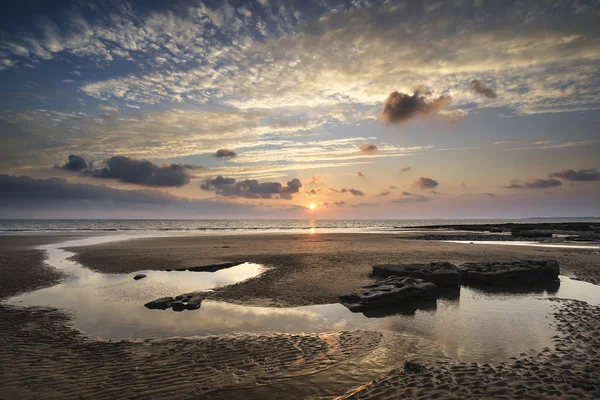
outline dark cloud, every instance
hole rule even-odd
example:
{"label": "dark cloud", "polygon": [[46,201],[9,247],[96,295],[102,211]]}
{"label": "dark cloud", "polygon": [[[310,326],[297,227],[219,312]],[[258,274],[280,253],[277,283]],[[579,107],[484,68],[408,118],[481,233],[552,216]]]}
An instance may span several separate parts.
{"label": "dark cloud", "polygon": [[101,169],[90,169],[85,171],[85,174],[95,178],[106,179],[115,179],[122,182],[157,187],[177,187],[185,185],[190,182],[189,169],[196,168],[192,166],[175,164],[159,166],[148,160],[139,160],[123,156],[115,156],[105,161],[106,167]]}
{"label": "dark cloud", "polygon": [[378,196],[382,197],[387,196],[390,194],[390,191],[383,191],[379,193]]}
{"label": "dark cloud", "polygon": [[209,191],[214,190],[216,194],[223,196],[234,197],[242,197],[252,199],[256,199],[260,198],[265,199],[279,198],[284,199],[291,199],[293,193],[298,193],[300,188],[302,187],[302,183],[297,179],[293,179],[284,186],[278,182],[266,182],[260,183],[256,180],[252,179],[247,179],[243,181],[236,182],[234,178],[226,178],[218,176],[211,180],[207,180],[201,185],[201,189]]}
{"label": "dark cloud", "polygon": [[357,171],[357,177],[363,178],[366,179],[366,175],[360,171]]}
{"label": "dark cloud", "polygon": [[473,80],[471,83],[471,87],[474,92],[484,96],[488,98],[493,99],[497,98],[497,94],[491,89],[487,87],[482,83],[478,80]]}
{"label": "dark cloud", "polygon": [[190,215],[214,218],[246,218],[254,216],[289,218],[298,216],[298,212],[302,212],[304,207],[289,205],[280,205],[270,208],[265,205],[239,204],[232,202],[220,202],[212,200],[189,199],[176,196],[158,190],[148,189],[125,190],[112,188],[102,185],[81,184],[71,183],[61,178],[36,179],[26,176],[13,176],[0,174],[0,218],[7,218],[133,218],[189,218]]}
{"label": "dark cloud", "polygon": [[335,202],[333,203],[337,206],[344,206],[347,204],[343,201],[338,201],[340,202]]}
{"label": "dark cloud", "polygon": [[549,188],[558,187],[562,185],[562,181],[555,179],[535,179],[528,181],[524,182],[517,180],[511,180],[509,185],[504,186],[505,188],[510,189],[532,189]]}
{"label": "dark cloud", "polygon": [[422,92],[418,87],[412,95],[405,94],[397,91],[391,93],[384,102],[384,106],[381,115],[383,121],[389,123],[401,123],[418,116],[424,116],[424,117],[436,115],[440,110],[448,106],[451,100],[449,96],[443,96],[433,99],[427,99],[428,91]]}
{"label": "dark cloud", "polygon": [[233,149],[220,149],[216,151],[215,156],[221,158],[232,158],[237,156],[237,154],[235,150]]}
{"label": "dark cloud", "polygon": [[598,170],[594,168],[592,169],[581,169],[576,171],[571,169],[553,173],[549,174],[549,177],[554,178],[560,178],[572,181],[600,181],[600,172],[596,171]]}
{"label": "dark cloud", "polygon": [[355,189],[351,189],[343,188],[339,190],[332,188],[329,189],[332,191],[338,193],[351,193],[352,195],[359,196],[364,196],[364,194],[362,191]]}
{"label": "dark cloud", "polygon": [[481,194],[484,196],[491,197],[495,197],[495,194],[494,193],[490,193],[486,192]]}
{"label": "dark cloud", "polygon": [[398,188],[392,185],[390,186],[389,187],[390,190],[394,190]]}
{"label": "dark cloud", "polygon": [[46,201],[73,202],[92,201],[107,201],[119,203],[165,204],[176,202],[183,199],[158,191],[150,190],[122,190],[87,184],[72,184],[61,178],[36,179],[26,176],[18,176],[0,175],[0,200],[4,205],[30,201],[42,204]]}
{"label": "dark cloud", "polygon": [[412,183],[412,185],[416,186],[422,189],[431,189],[436,187],[440,184],[437,181],[430,178],[423,177],[419,177],[421,178],[415,179]]}
{"label": "dark cloud", "polygon": [[68,171],[80,171],[84,170],[88,168],[88,164],[84,158],[78,155],[70,155],[69,154],[67,163],[61,166],[62,169]]}
{"label": "dark cloud", "polygon": [[372,143],[366,143],[359,146],[359,150],[366,153],[374,153],[378,150],[378,146],[376,144]]}
{"label": "dark cloud", "polygon": [[411,171],[411,167],[410,166],[406,166],[408,167],[405,167],[401,169],[401,173],[402,173],[406,172]]}

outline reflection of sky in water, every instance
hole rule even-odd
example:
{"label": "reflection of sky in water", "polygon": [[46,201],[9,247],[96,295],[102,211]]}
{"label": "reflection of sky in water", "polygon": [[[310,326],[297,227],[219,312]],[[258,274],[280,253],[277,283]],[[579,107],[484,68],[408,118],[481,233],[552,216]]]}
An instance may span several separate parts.
{"label": "reflection of sky in water", "polygon": [[372,329],[398,332],[424,338],[440,344],[450,356],[463,360],[486,361],[505,359],[524,351],[552,346],[551,338],[556,332],[551,328],[553,303],[539,299],[548,296],[579,299],[594,304],[600,304],[600,287],[562,277],[560,286],[531,288],[519,293],[496,292],[463,286],[459,293],[449,294],[417,310],[409,308],[387,310],[379,315],[353,313],[340,304],[320,305],[290,308],[250,307],[206,300],[198,311],[147,310],[142,304],[159,297],[171,296],[196,290],[205,290],[242,281],[257,276],[265,269],[261,265],[248,263],[215,272],[147,271],[147,278],[137,281],[132,279],[134,274],[102,274],[94,272],[73,261],[67,260],[72,254],[56,247],[68,247],[117,240],[108,236],[41,247],[48,251],[48,263],[72,275],[59,285],[14,297],[10,302],[25,306],[48,306],[66,309],[72,312],[74,326],[92,336],[104,338],[133,338],[193,336],[247,332],[323,332],[347,329]]}
{"label": "reflection of sky in water", "polygon": [[575,244],[559,244],[538,242],[516,241],[481,241],[447,240],[448,243],[471,244],[500,245],[513,246],[545,247],[552,248],[577,249],[581,249],[600,250],[600,245],[588,244],[579,245]]}

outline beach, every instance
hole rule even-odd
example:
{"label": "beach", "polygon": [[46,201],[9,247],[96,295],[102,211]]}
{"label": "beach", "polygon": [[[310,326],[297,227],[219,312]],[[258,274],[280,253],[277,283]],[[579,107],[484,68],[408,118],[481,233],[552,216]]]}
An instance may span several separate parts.
{"label": "beach", "polygon": [[[235,330],[217,335],[147,338],[120,340],[93,337],[77,328],[75,316],[67,310],[44,307],[24,307],[4,302],[0,306],[3,317],[0,326],[0,398],[175,398],[393,398],[400,395],[428,398],[596,398],[600,397],[600,306],[574,300],[545,298],[536,300],[550,308],[547,324],[556,330],[550,345],[489,362],[467,362],[455,357],[429,338],[377,329],[333,329],[321,332],[260,332]],[[304,234],[276,234],[180,236],[168,235],[65,248],[82,267],[100,274],[132,274],[142,270],[151,277],[152,271],[172,270],[227,261],[260,264],[266,269],[256,277],[200,292],[208,305],[179,314],[156,314],[183,318],[213,304],[231,304],[246,310],[281,309],[337,304],[340,296],[374,281],[370,275],[372,264],[446,261],[456,264],[475,261],[558,260],[562,275],[593,283],[600,277],[599,250],[451,243],[429,240],[413,240],[399,234],[364,233]],[[44,251],[34,247],[80,238],[70,234],[50,235],[0,236],[0,294],[4,300],[16,294],[49,287],[67,279],[64,272],[44,264]]]}

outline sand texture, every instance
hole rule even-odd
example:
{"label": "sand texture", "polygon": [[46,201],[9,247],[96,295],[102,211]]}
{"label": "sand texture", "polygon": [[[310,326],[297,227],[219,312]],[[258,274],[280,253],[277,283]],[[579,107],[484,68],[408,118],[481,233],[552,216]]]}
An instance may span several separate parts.
{"label": "sand texture", "polygon": [[[392,340],[384,333],[369,331],[338,331],[320,334],[230,334],[218,336],[110,342],[93,339],[71,328],[68,312],[46,308],[28,308],[0,305],[0,399],[161,399],[378,398],[473,398],[600,399],[600,307],[573,300],[556,300],[554,322],[559,333],[554,339],[555,346],[538,352],[522,354],[496,364],[461,363],[445,357],[430,357],[435,351],[397,335]],[[585,271],[597,279],[599,256],[592,251],[469,245],[404,240],[392,235],[343,235],[311,235],[162,238],[137,240],[71,249],[85,265],[102,272],[128,272],[208,264],[223,261],[251,261],[268,265],[271,269],[260,277],[215,291],[211,296],[234,303],[285,306],[337,302],[337,296],[371,282],[369,275],[373,264],[384,263],[448,261],[457,264],[472,261],[513,261],[517,259],[558,259],[564,275],[577,275]],[[0,243],[0,298],[54,283],[63,278],[58,272],[44,265],[42,252],[31,248],[50,239],[1,238]],[[418,368],[403,368],[406,354]],[[380,359],[385,359],[389,368],[382,368]]]}

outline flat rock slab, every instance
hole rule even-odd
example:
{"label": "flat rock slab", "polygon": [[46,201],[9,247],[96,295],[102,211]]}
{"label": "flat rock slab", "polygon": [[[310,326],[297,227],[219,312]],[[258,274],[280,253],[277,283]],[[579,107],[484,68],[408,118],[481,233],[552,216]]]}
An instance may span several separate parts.
{"label": "flat rock slab", "polygon": [[144,305],[146,308],[153,309],[158,309],[165,310],[170,308],[178,312],[186,310],[196,310],[200,308],[202,302],[202,298],[198,297],[194,297],[191,295],[181,295],[174,297],[165,297],[154,300],[149,302]]}
{"label": "flat rock slab", "polygon": [[411,302],[435,299],[437,298],[438,288],[434,283],[410,277],[401,277],[393,276],[388,278],[363,287],[365,290],[359,293],[351,293],[340,296],[340,302],[354,312],[359,312],[370,309],[385,307]]}
{"label": "flat rock slab", "polygon": [[139,280],[145,278],[146,278],[147,275],[145,274],[143,274],[139,273],[141,274],[137,274],[132,278],[135,280]]}
{"label": "flat rock slab", "polygon": [[[172,270],[177,271],[182,271],[205,272],[215,272],[219,270],[233,267],[241,264],[244,262],[222,262],[218,263],[203,265],[201,266],[183,267],[172,269]],[[171,268],[166,270],[171,272]]]}
{"label": "flat rock slab", "polygon": [[409,277],[421,279],[434,283],[440,287],[460,287],[460,276],[456,265],[446,262],[433,262],[426,264],[381,264],[372,266],[372,275],[378,277],[383,277],[385,278],[390,276]]}
{"label": "flat rock slab", "polygon": [[560,268],[558,262],[554,260],[544,261],[536,261],[522,260],[513,262],[484,262],[466,263],[459,266],[459,272],[463,282],[470,282],[488,285],[501,286],[505,286],[517,284],[524,284],[536,282],[553,281],[558,279],[560,272]]}

